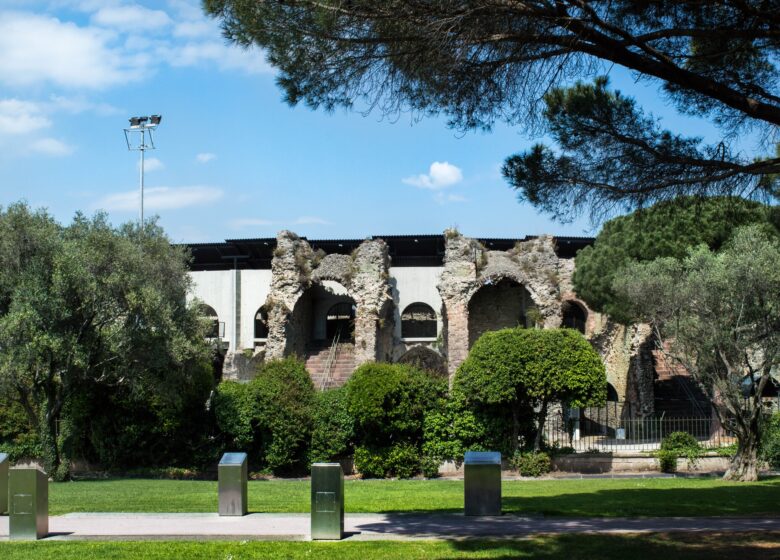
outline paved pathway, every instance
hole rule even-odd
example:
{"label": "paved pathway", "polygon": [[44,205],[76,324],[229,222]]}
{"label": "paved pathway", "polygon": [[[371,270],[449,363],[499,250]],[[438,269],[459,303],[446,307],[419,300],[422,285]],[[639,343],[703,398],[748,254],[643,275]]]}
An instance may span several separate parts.
{"label": "paved pathway", "polygon": [[[345,522],[346,537],[353,540],[424,539],[446,539],[492,537],[519,537],[543,533],[612,533],[681,531],[690,532],[713,531],[780,531],[780,518],[589,518],[527,517],[512,515],[496,517],[465,517],[459,514],[347,514]],[[310,539],[308,514],[252,514],[242,517],[222,517],[208,513],[155,514],[90,513],[74,513],[50,518],[50,539],[65,540],[130,540],[163,539],[202,540],[215,539],[306,540]],[[0,541],[8,538],[8,516],[0,518]]]}

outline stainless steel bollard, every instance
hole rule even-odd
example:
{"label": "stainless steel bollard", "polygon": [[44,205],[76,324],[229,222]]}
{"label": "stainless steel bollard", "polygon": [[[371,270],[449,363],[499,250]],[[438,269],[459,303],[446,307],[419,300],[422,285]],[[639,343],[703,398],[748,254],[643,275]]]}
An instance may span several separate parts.
{"label": "stainless steel bollard", "polygon": [[219,503],[218,510],[220,516],[242,516],[248,513],[248,489],[247,485],[248,475],[247,453],[225,453],[218,464],[218,499]]}
{"label": "stainless steel bollard", "polygon": [[9,535],[11,540],[35,540],[43,538],[48,535],[48,477],[44,472],[36,468],[15,467],[9,470],[9,516]]}
{"label": "stainless steel bollard", "polygon": [[464,462],[464,514],[470,516],[501,515],[501,454],[497,452],[478,452],[470,451],[465,453]]}
{"label": "stainless steel bollard", "polygon": [[344,528],[344,475],[340,463],[314,463],[311,468],[311,540],[339,540],[343,538]]}
{"label": "stainless steel bollard", "polygon": [[9,462],[8,455],[4,453],[0,453],[0,515],[4,514],[8,512],[8,488]]}

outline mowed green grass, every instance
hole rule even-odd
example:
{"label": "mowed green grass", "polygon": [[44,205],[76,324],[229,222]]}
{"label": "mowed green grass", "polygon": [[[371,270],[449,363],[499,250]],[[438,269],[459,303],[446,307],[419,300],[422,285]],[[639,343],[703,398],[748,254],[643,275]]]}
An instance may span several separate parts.
{"label": "mowed green grass", "polygon": [[166,560],[177,558],[192,560],[302,559],[377,560],[393,559],[416,560],[436,560],[468,558],[502,559],[517,558],[584,560],[624,560],[628,558],[662,558],[666,560],[687,559],[737,558],[744,560],[777,558],[780,553],[780,534],[763,532],[759,533],[733,534],[568,535],[539,537],[517,540],[494,540],[449,542],[431,541],[397,542],[389,541],[325,543],[297,542],[68,542],[0,543],[0,557],[10,560],[81,560],[95,558],[107,560],[133,559]]}
{"label": "mowed green grass", "polygon": [[[753,483],[725,482],[719,479],[608,479],[503,481],[503,510],[509,513],[561,516],[780,516],[780,476]],[[57,515],[72,512],[213,512],[217,510],[217,483],[209,481],[184,481],[133,479],[56,483],[50,484],[50,514]],[[409,512],[457,512],[463,507],[463,480],[350,480],[345,483],[346,512],[358,513]],[[308,512],[310,507],[309,481],[269,480],[249,482],[249,508],[251,512]]]}

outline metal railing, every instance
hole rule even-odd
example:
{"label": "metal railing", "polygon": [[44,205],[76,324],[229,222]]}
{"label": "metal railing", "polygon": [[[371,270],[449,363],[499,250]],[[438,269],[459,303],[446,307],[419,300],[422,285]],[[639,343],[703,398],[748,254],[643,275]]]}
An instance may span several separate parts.
{"label": "metal railing", "polygon": [[733,443],[737,440],[725,432],[715,416],[703,417],[667,417],[662,415],[643,418],[631,417],[624,407],[615,406],[610,408],[596,409],[584,409],[576,417],[560,412],[549,416],[544,428],[544,438],[547,445],[560,448],[573,448],[576,453],[593,452],[618,452],[651,451],[659,449],[663,438],[674,432],[685,432],[693,435],[703,448],[710,449],[724,447]]}

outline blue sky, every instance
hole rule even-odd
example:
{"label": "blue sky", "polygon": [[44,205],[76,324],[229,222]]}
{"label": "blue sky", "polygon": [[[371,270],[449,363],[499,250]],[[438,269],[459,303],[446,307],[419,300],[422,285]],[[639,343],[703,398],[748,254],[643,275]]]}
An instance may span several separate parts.
{"label": "blue sky", "polygon": [[[562,226],[519,202],[499,174],[504,157],[528,147],[533,141],[509,126],[497,125],[493,131],[462,134],[447,128],[443,117],[413,122],[407,114],[393,120],[342,111],[331,114],[286,105],[261,52],[226,45],[217,24],[202,15],[199,0],[124,1],[118,0],[0,0],[0,205],[21,199],[49,209],[61,222],[68,222],[75,212],[105,210],[116,224],[137,218],[138,153],[127,151],[122,131],[129,116],[159,113],[164,118],[155,136],[157,151],[147,152],[146,215],[157,214],[173,240],[194,242],[273,235],[283,228],[314,238],[362,237],[381,234],[438,233],[451,225],[473,236],[518,237],[528,234],[594,235],[587,218]],[[636,95],[669,126],[684,133],[711,136],[712,128],[704,122],[678,115],[658,98],[654,86],[635,86],[628,73],[615,69],[611,74],[614,85]]]}

